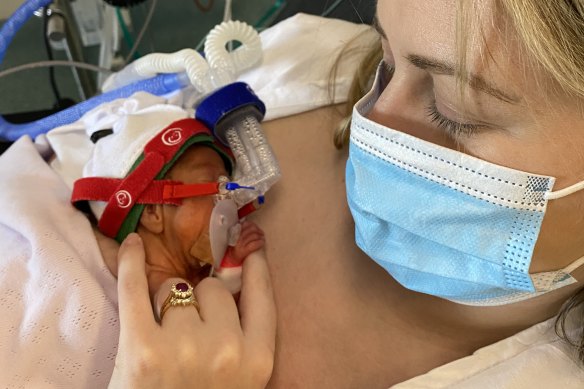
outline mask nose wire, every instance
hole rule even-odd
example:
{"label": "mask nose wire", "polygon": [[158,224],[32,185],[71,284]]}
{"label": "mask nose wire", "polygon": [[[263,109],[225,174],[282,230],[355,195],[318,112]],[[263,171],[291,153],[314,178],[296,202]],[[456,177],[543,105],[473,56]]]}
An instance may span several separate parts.
{"label": "mask nose wire", "polygon": [[552,200],[564,197],[574,193],[583,189],[584,189],[584,181],[582,181],[575,184],[560,190],[556,191],[548,192],[544,194],[544,199],[548,200]]}

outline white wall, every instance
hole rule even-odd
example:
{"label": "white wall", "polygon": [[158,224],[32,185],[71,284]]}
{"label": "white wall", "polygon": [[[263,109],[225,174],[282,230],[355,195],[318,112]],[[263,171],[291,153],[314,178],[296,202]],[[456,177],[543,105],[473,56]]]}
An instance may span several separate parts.
{"label": "white wall", "polygon": [[13,12],[16,8],[22,4],[24,0],[0,0],[0,19],[7,19]]}

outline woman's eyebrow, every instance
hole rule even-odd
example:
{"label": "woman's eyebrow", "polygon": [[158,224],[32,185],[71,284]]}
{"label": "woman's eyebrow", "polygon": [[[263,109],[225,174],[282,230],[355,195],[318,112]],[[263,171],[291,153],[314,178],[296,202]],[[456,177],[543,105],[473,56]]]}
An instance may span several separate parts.
{"label": "woman's eyebrow", "polygon": [[[466,81],[472,88],[486,93],[498,99],[507,103],[516,104],[521,100],[519,97],[504,92],[500,89],[488,82],[482,77],[473,73],[469,73]],[[419,68],[430,72],[436,74],[453,76],[459,73],[453,65],[423,56],[411,54],[405,57],[410,63]],[[383,38],[387,40],[387,36],[380,24],[376,13],[372,21],[372,26],[379,34]]]}
{"label": "woman's eyebrow", "polygon": [[[454,76],[461,73],[453,65],[430,58],[418,55],[411,54],[406,56],[406,58],[410,63],[419,68],[434,74]],[[471,88],[484,92],[498,99],[507,103],[516,104],[520,101],[520,98],[514,95],[508,94],[487,81],[482,77],[473,73],[469,73],[465,80]]]}

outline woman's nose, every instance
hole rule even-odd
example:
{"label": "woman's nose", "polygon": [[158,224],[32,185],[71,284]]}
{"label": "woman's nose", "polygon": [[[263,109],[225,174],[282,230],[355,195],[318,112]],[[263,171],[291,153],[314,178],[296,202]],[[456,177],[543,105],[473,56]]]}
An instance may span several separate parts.
{"label": "woman's nose", "polygon": [[454,148],[456,143],[446,135],[446,133],[432,124],[427,112],[433,98],[433,88],[420,80],[416,79],[417,75],[401,74],[397,71],[383,90],[372,108],[366,115],[368,119],[387,127],[445,147]]}

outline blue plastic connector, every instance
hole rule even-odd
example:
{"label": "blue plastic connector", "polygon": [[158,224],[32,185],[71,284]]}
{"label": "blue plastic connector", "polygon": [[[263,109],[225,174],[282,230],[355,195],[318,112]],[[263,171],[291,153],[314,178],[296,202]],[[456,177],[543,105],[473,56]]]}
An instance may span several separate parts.
{"label": "blue plastic connector", "polygon": [[247,186],[242,186],[235,182],[228,182],[227,184],[226,182],[225,188],[226,190],[233,191],[238,189],[242,189],[255,190],[255,187]]}
{"label": "blue plastic connector", "polygon": [[245,107],[254,107],[257,111],[258,121],[262,120],[266,110],[264,103],[256,95],[248,84],[241,82],[236,82],[225,86],[215,91],[204,99],[196,108],[195,116],[197,120],[201,121],[209,128],[215,131],[216,126],[224,117],[233,112]]}

